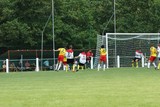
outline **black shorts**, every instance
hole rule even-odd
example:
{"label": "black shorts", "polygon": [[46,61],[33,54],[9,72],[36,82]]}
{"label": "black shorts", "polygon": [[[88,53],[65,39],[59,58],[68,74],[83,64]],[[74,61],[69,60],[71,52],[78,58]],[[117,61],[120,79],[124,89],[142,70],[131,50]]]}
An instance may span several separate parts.
{"label": "black shorts", "polygon": [[79,66],[85,66],[85,64],[79,63]]}
{"label": "black shorts", "polygon": [[140,61],[142,59],[140,58],[135,58],[137,57],[133,58],[134,63],[136,60]]}
{"label": "black shorts", "polygon": [[67,64],[74,64],[74,59],[67,59]]}
{"label": "black shorts", "polygon": [[92,57],[87,57],[87,61],[88,59],[90,62],[91,58]]}

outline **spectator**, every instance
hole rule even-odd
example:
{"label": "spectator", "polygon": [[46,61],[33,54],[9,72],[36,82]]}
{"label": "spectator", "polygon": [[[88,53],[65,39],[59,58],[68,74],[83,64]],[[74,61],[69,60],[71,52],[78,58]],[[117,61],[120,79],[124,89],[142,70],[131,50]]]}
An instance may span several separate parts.
{"label": "spectator", "polygon": [[47,60],[45,61],[44,61],[43,65],[44,63],[44,69],[47,70],[49,69],[49,61]]}
{"label": "spectator", "polygon": [[2,66],[3,72],[6,72],[6,63],[7,62],[3,61],[3,65]]}
{"label": "spectator", "polygon": [[14,63],[12,62],[10,65],[10,70],[13,71],[17,71],[17,69]]}
{"label": "spectator", "polygon": [[25,70],[31,70],[30,66],[31,66],[29,62],[28,63],[28,59],[25,63]]}
{"label": "spectator", "polygon": [[23,65],[21,61],[20,60],[17,66],[17,70],[20,71],[24,70],[24,69]]}
{"label": "spectator", "polygon": [[34,63],[32,63],[30,67],[32,71],[35,71],[36,69],[36,64]]}

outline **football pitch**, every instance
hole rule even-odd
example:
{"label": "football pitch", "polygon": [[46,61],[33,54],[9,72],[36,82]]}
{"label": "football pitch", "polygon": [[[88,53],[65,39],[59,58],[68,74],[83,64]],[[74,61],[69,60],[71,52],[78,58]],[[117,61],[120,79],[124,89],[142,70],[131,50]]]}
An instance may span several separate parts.
{"label": "football pitch", "polygon": [[160,70],[154,70],[153,68],[149,69],[145,68],[119,68],[121,69],[114,68],[110,68],[105,71],[89,70],[80,71],[75,73],[61,71],[57,72],[53,71],[29,72],[18,72],[6,74],[7,73],[0,73],[0,107],[159,107],[160,103],[159,98],[160,100]]}

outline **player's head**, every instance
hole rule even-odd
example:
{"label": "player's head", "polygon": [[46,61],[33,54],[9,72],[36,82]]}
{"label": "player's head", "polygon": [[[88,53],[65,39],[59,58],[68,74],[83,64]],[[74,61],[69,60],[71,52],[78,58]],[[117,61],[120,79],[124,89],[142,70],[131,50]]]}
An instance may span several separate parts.
{"label": "player's head", "polygon": [[67,45],[66,44],[62,44],[62,48],[67,48]]}
{"label": "player's head", "polygon": [[86,49],[82,48],[81,52],[85,52],[85,50]]}
{"label": "player's head", "polygon": [[69,49],[72,49],[73,48],[72,45],[69,45]]}
{"label": "player's head", "polygon": [[66,49],[68,49],[68,47],[66,46],[63,47]]}
{"label": "player's head", "polygon": [[142,51],[143,50],[139,49],[139,52],[142,53]]}
{"label": "player's head", "polygon": [[101,45],[101,48],[104,48],[104,45]]}
{"label": "player's head", "polygon": [[92,49],[89,49],[88,52],[92,52]]}
{"label": "player's head", "polygon": [[152,43],[149,45],[152,47],[154,47],[154,44]]}

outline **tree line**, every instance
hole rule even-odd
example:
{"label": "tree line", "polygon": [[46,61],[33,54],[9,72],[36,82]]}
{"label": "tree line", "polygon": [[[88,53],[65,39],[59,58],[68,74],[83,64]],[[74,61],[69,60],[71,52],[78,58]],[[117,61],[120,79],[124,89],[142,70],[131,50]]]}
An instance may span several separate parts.
{"label": "tree line", "polygon": [[[114,0],[54,0],[54,24],[55,44],[56,48],[61,47],[68,44],[72,44],[76,48],[96,48],[96,42],[97,34],[104,34],[107,32],[111,33],[114,32],[114,22],[113,18],[114,8]],[[52,0],[0,0],[0,43],[0,47],[5,47],[9,49],[41,49],[41,43],[42,31],[52,11]],[[136,33],[134,32],[143,33],[154,33],[159,32],[160,28],[159,19],[160,21],[160,3],[158,3],[158,0],[116,0],[115,7],[116,5],[116,32],[127,33]],[[44,49],[52,49],[53,44],[52,25],[52,20],[50,19],[48,23],[44,32]]]}

